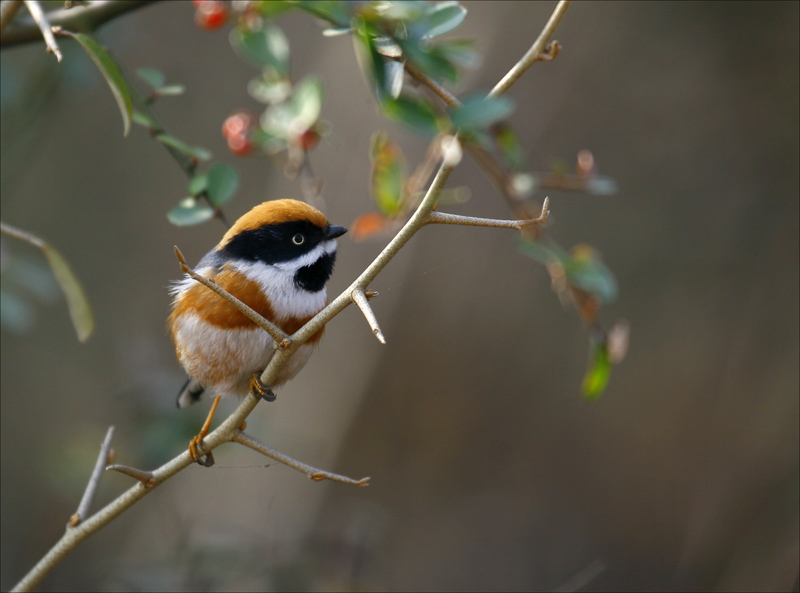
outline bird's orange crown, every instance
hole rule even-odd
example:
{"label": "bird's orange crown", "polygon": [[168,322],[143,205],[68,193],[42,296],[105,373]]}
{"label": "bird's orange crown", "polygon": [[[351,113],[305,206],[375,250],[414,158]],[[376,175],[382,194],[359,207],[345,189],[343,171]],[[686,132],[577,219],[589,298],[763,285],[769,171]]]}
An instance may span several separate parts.
{"label": "bird's orange crown", "polygon": [[247,213],[240,217],[226,233],[216,248],[217,252],[221,249],[234,237],[244,231],[256,229],[266,225],[297,221],[306,220],[321,228],[325,226],[328,221],[324,214],[315,208],[303,202],[290,199],[282,199],[265,202],[253,208]]}

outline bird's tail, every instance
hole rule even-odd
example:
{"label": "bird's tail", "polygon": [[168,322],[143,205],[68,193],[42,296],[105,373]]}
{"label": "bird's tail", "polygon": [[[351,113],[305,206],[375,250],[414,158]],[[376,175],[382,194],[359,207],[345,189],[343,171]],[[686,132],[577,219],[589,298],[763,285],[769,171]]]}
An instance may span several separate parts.
{"label": "bird's tail", "polygon": [[180,391],[177,398],[177,408],[184,408],[198,401],[205,390],[205,388],[192,378],[189,378]]}

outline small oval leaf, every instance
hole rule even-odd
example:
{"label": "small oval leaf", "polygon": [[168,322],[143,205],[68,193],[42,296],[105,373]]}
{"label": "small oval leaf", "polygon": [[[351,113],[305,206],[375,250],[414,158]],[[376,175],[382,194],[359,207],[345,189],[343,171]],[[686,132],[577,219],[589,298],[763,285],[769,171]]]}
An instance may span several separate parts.
{"label": "small oval leaf", "polygon": [[207,184],[206,191],[210,202],[215,206],[220,206],[228,201],[234,195],[239,183],[239,179],[238,172],[232,166],[222,163],[215,163],[207,173]]}
{"label": "small oval leaf", "polygon": [[208,175],[204,173],[195,175],[191,178],[188,184],[188,191],[189,195],[195,197],[206,191],[208,182]]}
{"label": "small oval leaf", "polygon": [[585,399],[590,400],[594,400],[598,398],[602,395],[606,388],[610,379],[612,364],[608,355],[606,345],[602,343],[593,344],[592,360],[582,383],[582,393]]}
{"label": "small oval leaf", "polygon": [[187,198],[167,214],[169,221],[177,226],[188,226],[202,223],[214,217],[214,209],[208,206],[201,205],[197,204],[195,198]]}
{"label": "small oval leaf", "polygon": [[382,214],[389,217],[399,214],[404,195],[404,189],[406,182],[406,172],[404,158],[402,151],[395,143],[390,140],[385,132],[378,132],[373,135],[371,143],[371,153],[372,169],[370,190],[374,201]]}
{"label": "small oval leaf", "polygon": [[430,7],[429,12],[420,24],[424,29],[422,36],[423,39],[437,36],[451,31],[456,28],[462,23],[466,16],[467,12],[457,1],[448,1],[446,2],[440,2]]}
{"label": "small oval leaf", "polygon": [[182,85],[169,85],[158,88],[158,94],[164,96],[170,95],[171,96],[182,95],[185,91],[185,87]]}
{"label": "small oval leaf", "polygon": [[137,75],[156,91],[164,85],[166,79],[164,74],[157,70],[149,68],[141,68],[136,70]]}
{"label": "small oval leaf", "polygon": [[509,116],[513,112],[514,104],[510,97],[502,96],[494,97],[480,96],[473,96],[465,99],[460,108],[452,111],[452,120],[454,125],[459,128],[465,127],[474,128],[484,128]]}
{"label": "small oval leaf", "polygon": [[404,97],[400,97],[396,99],[384,99],[380,105],[383,113],[387,118],[407,126],[425,134],[434,135],[439,132],[438,119],[430,102],[422,98],[414,99]]}
{"label": "small oval leaf", "polygon": [[201,161],[206,161],[210,159],[212,155],[208,150],[200,147],[193,147],[178,139],[165,133],[155,135],[155,137],[158,141],[179,151],[189,156],[197,159]]}
{"label": "small oval leaf", "polygon": [[264,23],[261,29],[248,31],[237,28],[231,31],[230,40],[233,47],[238,53],[254,62],[258,65],[271,67],[281,75],[288,75],[290,55],[289,43],[282,29],[272,23]]}
{"label": "small oval leaf", "polygon": [[133,123],[149,128],[157,128],[157,123],[152,117],[145,113],[137,110],[132,111],[132,119]]}

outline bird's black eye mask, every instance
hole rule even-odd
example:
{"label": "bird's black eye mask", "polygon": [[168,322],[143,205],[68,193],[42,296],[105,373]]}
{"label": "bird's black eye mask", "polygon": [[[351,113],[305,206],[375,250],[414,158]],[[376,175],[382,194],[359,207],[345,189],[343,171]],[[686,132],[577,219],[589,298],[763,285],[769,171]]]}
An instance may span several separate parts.
{"label": "bird's black eye mask", "polygon": [[276,264],[290,261],[304,255],[315,248],[319,243],[327,238],[326,228],[321,228],[308,221],[291,221],[278,224],[266,225],[259,228],[244,231],[235,236],[218,252],[229,258],[253,262],[258,261],[268,264]]}

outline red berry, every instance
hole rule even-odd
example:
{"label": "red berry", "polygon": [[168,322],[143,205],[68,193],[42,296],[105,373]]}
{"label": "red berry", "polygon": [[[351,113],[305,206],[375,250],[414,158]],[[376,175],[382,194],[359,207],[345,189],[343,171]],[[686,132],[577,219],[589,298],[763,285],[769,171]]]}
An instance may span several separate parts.
{"label": "red berry", "polygon": [[202,0],[193,2],[196,8],[195,19],[196,25],[202,29],[211,30],[219,28],[227,22],[229,9],[225,2],[218,0]]}
{"label": "red berry", "polygon": [[297,138],[297,142],[299,146],[302,150],[307,152],[315,147],[318,143],[320,139],[320,134],[312,129],[307,129]]}
{"label": "red berry", "polygon": [[249,155],[253,152],[254,148],[253,144],[251,143],[246,134],[237,134],[226,137],[229,149],[232,153],[238,156],[245,156]]}
{"label": "red berry", "polygon": [[244,111],[237,111],[228,117],[223,124],[222,131],[223,136],[227,138],[238,135],[246,135],[255,122],[255,118],[250,112]]}

